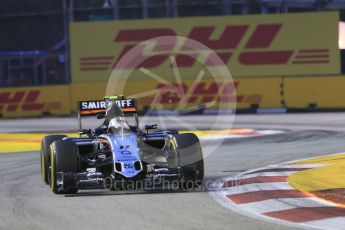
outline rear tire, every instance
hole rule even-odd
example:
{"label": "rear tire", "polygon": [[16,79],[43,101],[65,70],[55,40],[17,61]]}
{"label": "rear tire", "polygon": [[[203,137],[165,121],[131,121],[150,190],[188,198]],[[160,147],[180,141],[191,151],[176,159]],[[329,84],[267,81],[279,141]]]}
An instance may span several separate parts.
{"label": "rear tire", "polygon": [[204,162],[200,142],[197,136],[193,134],[189,133],[181,134],[174,135],[176,142],[176,146],[179,166],[182,168],[183,176],[181,184],[181,189],[186,190],[193,190],[201,187],[204,177]]}
{"label": "rear tire", "polygon": [[78,192],[76,188],[71,188],[65,189],[58,183],[57,172],[68,173],[77,173],[78,171],[79,160],[78,159],[78,151],[77,146],[74,142],[70,141],[65,141],[59,140],[61,141],[56,141],[51,145],[50,152],[50,173],[49,177],[50,185],[52,191],[57,194],[69,194]]}
{"label": "rear tire", "polygon": [[48,175],[49,166],[50,162],[50,146],[54,141],[61,140],[65,137],[67,136],[65,135],[49,135],[51,136],[46,136],[42,139],[41,146],[40,156],[41,162],[41,169],[43,181],[47,184],[49,184]]}

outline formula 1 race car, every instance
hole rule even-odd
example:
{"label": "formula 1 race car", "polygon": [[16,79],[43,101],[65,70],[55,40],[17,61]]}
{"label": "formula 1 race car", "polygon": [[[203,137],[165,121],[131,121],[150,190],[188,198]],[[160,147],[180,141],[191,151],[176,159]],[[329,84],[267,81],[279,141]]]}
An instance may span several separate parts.
{"label": "formula 1 race car", "polygon": [[[48,184],[53,192],[59,194],[70,194],[82,189],[97,189],[104,188],[113,190],[157,188],[161,186],[171,189],[191,190],[201,187],[204,175],[204,162],[199,139],[193,133],[186,133],[180,134],[176,131],[169,130],[163,131],[151,131],[157,129],[157,125],[146,125],[144,133],[139,127],[136,100],[126,98],[122,96],[112,96],[96,101],[82,101],[78,103],[79,137],[68,137],[64,135],[52,135],[43,137],[41,148],[41,169],[44,182]],[[99,119],[104,119],[102,125],[93,130],[89,129],[82,129],[82,120],[83,116],[95,116]],[[128,119],[134,120],[133,124],[129,124]]]}

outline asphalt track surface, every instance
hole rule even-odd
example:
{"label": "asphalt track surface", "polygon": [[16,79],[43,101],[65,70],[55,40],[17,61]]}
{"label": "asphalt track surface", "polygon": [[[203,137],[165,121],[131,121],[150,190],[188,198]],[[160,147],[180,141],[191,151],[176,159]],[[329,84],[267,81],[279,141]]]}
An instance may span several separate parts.
{"label": "asphalt track surface", "polygon": [[[292,229],[286,226],[253,219],[230,211],[221,206],[212,199],[207,191],[193,192],[159,192],[153,193],[141,192],[83,192],[77,196],[67,197],[53,194],[41,180],[39,153],[35,152],[0,154],[0,229],[127,229],[277,229]],[[242,171],[287,161],[339,152],[345,152],[345,113],[322,113],[316,114],[247,115],[237,116],[233,127],[275,129],[284,130],[285,133],[276,135],[225,141],[213,154],[206,158],[206,180],[212,180],[218,177],[237,174]],[[74,118],[47,118],[43,119],[0,120],[0,132],[17,132],[62,131],[76,129],[76,123]],[[212,117],[183,117],[185,121],[201,128],[205,128]],[[227,128],[226,124],[221,124],[218,128]]]}

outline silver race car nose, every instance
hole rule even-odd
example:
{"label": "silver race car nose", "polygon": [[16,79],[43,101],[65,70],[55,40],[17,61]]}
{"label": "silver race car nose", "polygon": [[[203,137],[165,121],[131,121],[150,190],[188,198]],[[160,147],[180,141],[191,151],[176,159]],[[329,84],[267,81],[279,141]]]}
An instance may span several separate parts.
{"label": "silver race car nose", "polygon": [[131,133],[121,135],[115,135],[111,134],[103,135],[101,136],[107,139],[111,146],[114,162],[114,172],[121,174],[125,177],[130,178],[135,176],[143,170],[142,161],[141,163],[139,152],[136,135]]}

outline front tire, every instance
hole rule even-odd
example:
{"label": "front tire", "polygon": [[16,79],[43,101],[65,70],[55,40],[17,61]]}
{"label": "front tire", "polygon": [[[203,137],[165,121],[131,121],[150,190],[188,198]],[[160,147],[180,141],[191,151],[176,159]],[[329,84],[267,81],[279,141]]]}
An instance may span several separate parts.
{"label": "front tire", "polygon": [[197,136],[191,133],[187,133],[183,134],[179,134],[175,135],[176,147],[178,159],[178,165],[182,168],[183,176],[181,184],[181,189],[186,190],[193,190],[201,187],[204,177],[204,162],[200,142]]}
{"label": "front tire", "polygon": [[61,141],[56,141],[51,145],[50,150],[50,171],[49,176],[50,186],[52,191],[57,194],[68,194],[77,192],[77,188],[64,188],[58,178],[57,173],[78,173],[78,152],[77,145],[73,142],[69,141],[65,141],[59,140]]}
{"label": "front tire", "polygon": [[41,146],[40,156],[41,162],[41,170],[43,181],[47,184],[49,184],[48,176],[48,172],[50,163],[50,146],[54,141],[61,140],[65,137],[67,136],[65,135],[48,135],[50,136],[46,136],[42,139]]}

